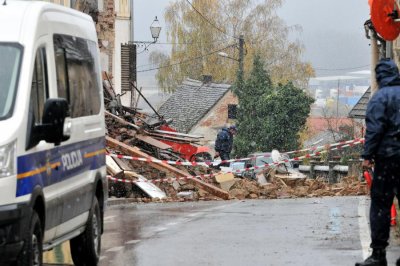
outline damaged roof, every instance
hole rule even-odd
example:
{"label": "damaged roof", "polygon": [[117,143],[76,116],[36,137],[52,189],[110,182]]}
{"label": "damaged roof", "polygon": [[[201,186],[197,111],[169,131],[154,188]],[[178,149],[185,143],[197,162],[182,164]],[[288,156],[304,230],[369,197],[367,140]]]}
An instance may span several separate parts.
{"label": "damaged roof", "polygon": [[186,79],[178,88],[175,93],[171,95],[169,99],[159,108],[158,112],[166,119],[171,119],[174,121],[170,124],[180,132],[188,133],[218,102],[230,89],[232,85],[226,84],[209,83],[205,84],[203,82],[191,79]]}
{"label": "damaged roof", "polygon": [[365,119],[367,106],[371,95],[371,87],[369,87],[364,94],[359,100],[349,113],[349,117],[352,118],[361,119]]}

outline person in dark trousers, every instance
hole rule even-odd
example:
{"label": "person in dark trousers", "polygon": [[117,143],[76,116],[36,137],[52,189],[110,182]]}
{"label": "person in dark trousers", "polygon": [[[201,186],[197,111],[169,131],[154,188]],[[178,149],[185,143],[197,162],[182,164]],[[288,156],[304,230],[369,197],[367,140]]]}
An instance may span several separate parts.
{"label": "person in dark trousers", "polygon": [[[218,133],[217,138],[215,144],[215,158],[220,157],[222,161],[231,159],[230,158],[230,154],[232,150],[233,144],[233,138],[236,133],[237,133],[237,129],[235,125],[233,125],[228,128],[224,128]],[[225,166],[229,166],[229,163],[222,163],[218,165],[218,167]]]}
{"label": "person in dark trousers", "polygon": [[[363,168],[371,168],[374,164],[374,171],[371,192],[370,221],[371,229],[371,241],[372,255],[363,262],[354,264],[357,266],[386,266],[387,264],[385,249],[388,245],[390,230],[391,207],[395,196],[399,199],[400,183],[400,80],[399,71],[394,61],[387,59],[380,60],[375,69],[379,89],[370,100],[368,104],[366,116],[366,132],[363,156]],[[400,266],[400,259],[398,259],[395,265]]]}

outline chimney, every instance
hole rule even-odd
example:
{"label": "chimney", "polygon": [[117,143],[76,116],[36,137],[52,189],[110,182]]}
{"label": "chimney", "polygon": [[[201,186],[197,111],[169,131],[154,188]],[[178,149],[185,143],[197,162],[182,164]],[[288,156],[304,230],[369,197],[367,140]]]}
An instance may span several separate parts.
{"label": "chimney", "polygon": [[212,75],[203,75],[203,84],[210,84],[212,81]]}

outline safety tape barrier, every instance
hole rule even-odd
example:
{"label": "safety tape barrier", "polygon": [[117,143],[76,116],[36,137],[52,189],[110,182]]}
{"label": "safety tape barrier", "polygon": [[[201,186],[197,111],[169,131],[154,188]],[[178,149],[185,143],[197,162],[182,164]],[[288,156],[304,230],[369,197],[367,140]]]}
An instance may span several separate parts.
{"label": "safety tape barrier", "polygon": [[290,154],[303,152],[308,151],[314,151],[326,149],[331,149],[332,147],[341,146],[349,144],[353,144],[357,142],[357,143],[359,142],[363,143],[364,142],[364,138],[359,138],[361,139],[356,139],[347,141],[339,142],[334,144],[330,144],[318,146],[308,148],[300,150],[291,151],[287,152],[283,152],[286,154]]}
{"label": "safety tape barrier", "polygon": [[211,176],[209,177],[215,176],[215,174],[211,174],[209,175],[194,176],[190,176],[175,178],[166,178],[162,179],[142,180],[129,180],[116,178],[111,176],[107,176],[110,180],[115,182],[130,183],[138,183],[142,182],[149,183],[163,183],[177,181],[187,181],[191,179],[199,179],[197,178],[203,179],[207,176]]}
{"label": "safety tape barrier", "polygon": [[[224,172],[225,175],[230,173],[234,174],[238,174],[246,171],[257,170],[269,167],[276,166],[293,161],[298,161],[315,157],[323,154],[328,152],[328,150],[323,150],[323,151],[307,154],[303,156],[282,160],[278,162],[268,164],[268,163],[258,166],[248,167],[228,172]],[[111,176],[108,176],[109,179],[116,182],[133,183],[142,182],[159,183],[177,181],[181,180],[200,179],[204,180],[205,177],[212,177],[217,175],[215,174],[205,174],[203,175],[194,176],[190,176],[175,178],[171,178],[159,179],[143,181],[131,180],[121,179],[115,178]],[[363,140],[337,147],[330,150],[338,150],[343,148],[352,147],[359,144],[363,143]]]}
{"label": "safety tape barrier", "polygon": [[[234,162],[238,162],[252,160],[259,158],[267,158],[271,155],[264,155],[245,158],[225,160],[221,160],[201,162],[189,162],[173,161],[163,160],[148,158],[129,156],[109,153],[107,155],[121,159],[124,159],[138,161],[150,162],[162,164],[178,165],[187,166],[209,166],[214,165]],[[348,141],[312,148],[296,151],[289,152],[285,152],[285,154],[289,154],[307,151],[317,152],[316,151],[324,149],[329,150],[337,150],[342,148],[346,146],[351,146],[361,144],[364,142],[364,139],[356,139],[354,140]]]}

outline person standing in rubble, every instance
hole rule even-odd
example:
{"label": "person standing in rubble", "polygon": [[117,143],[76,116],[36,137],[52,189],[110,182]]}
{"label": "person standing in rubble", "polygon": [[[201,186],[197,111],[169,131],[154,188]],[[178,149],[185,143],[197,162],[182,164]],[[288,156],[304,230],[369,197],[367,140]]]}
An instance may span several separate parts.
{"label": "person standing in rubble", "polygon": [[[375,69],[379,89],[370,100],[368,104],[366,116],[366,132],[364,150],[362,156],[364,160],[363,165],[364,168],[370,168],[374,165],[374,171],[371,189],[371,204],[370,209],[371,241],[372,255],[363,262],[354,264],[357,266],[386,266],[387,262],[385,249],[388,245],[390,230],[391,208],[395,195],[399,200],[400,184],[400,77],[398,68],[393,60],[387,59],[380,60]],[[400,257],[395,264],[400,266]]]}
{"label": "person standing in rubble", "polygon": [[[222,161],[229,160],[230,160],[230,154],[232,150],[233,146],[233,139],[237,132],[237,127],[234,125],[232,125],[228,128],[224,128],[218,133],[217,138],[215,144],[215,150],[216,152],[214,158],[220,157]],[[218,165],[220,166],[229,166],[229,163],[222,163]]]}

